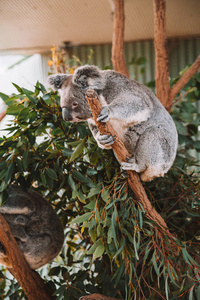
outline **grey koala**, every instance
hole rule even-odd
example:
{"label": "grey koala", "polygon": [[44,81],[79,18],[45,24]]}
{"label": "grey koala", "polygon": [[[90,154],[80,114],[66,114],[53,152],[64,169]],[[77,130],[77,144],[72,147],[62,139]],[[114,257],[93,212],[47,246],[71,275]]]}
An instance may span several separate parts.
{"label": "grey koala", "polygon": [[[26,260],[32,269],[36,269],[51,261],[60,251],[62,247],[64,239],[64,235],[62,225],[58,216],[51,206],[41,195],[30,189],[26,192],[14,185],[10,185],[8,192],[8,199],[0,208],[0,213],[2,214],[9,225],[12,233],[24,255]],[[10,267],[3,245],[0,242],[0,263],[8,267]]]}
{"label": "grey koala", "polygon": [[92,118],[91,112],[85,96],[86,90],[90,88],[95,90],[103,107],[97,121],[105,122],[109,121],[120,138],[123,142],[130,155],[130,159],[126,162],[121,162],[122,169],[127,170],[134,170],[139,173],[142,181],[150,181],[156,177],[163,176],[171,167],[176,155],[178,137],[175,125],[171,117],[153,93],[153,92],[143,85],[117,72],[110,70],[102,71],[95,66],[86,65],[76,69],[73,75],[63,74],[52,75],[48,77],[48,85],[59,91],[61,97],[60,101],[64,120],[71,122],[78,122],[87,120],[91,131],[98,144],[102,148],[109,149],[114,141],[113,136],[103,135],[100,134]]}

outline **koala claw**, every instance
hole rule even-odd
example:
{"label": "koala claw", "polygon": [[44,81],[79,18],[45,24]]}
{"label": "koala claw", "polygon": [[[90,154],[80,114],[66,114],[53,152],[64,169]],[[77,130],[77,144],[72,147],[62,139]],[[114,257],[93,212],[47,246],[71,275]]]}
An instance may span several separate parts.
{"label": "koala claw", "polygon": [[104,106],[101,111],[97,119],[98,122],[107,122],[109,119],[110,110],[109,110],[108,106]]}
{"label": "koala claw", "polygon": [[99,135],[98,138],[98,142],[104,146],[108,146],[113,144],[115,140],[116,136],[106,135]]}

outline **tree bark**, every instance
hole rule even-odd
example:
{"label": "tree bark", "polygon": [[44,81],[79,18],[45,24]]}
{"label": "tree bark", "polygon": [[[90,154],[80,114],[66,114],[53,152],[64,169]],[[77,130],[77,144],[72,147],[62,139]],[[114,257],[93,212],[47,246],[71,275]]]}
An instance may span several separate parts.
{"label": "tree bark", "polygon": [[[101,122],[97,122],[96,120],[100,113],[102,109],[102,107],[100,103],[97,95],[95,91],[89,88],[86,93],[86,98],[89,104],[93,117],[98,129],[102,135],[111,135],[116,137],[115,141],[112,146],[113,151],[115,152],[117,156],[120,161],[127,161],[129,154],[125,147],[123,143],[119,138],[113,128],[108,121],[105,123]],[[134,171],[127,171],[128,175],[129,175],[128,179],[128,183],[133,192],[135,196],[137,201],[142,204],[143,207],[146,212],[146,216],[157,224],[163,230],[169,234],[167,226],[163,218],[159,215],[155,209],[151,204],[142,185],[138,174]]]}
{"label": "tree bark", "polygon": [[123,74],[129,78],[129,74],[124,57],[124,30],[125,26],[124,24],[125,20],[124,7],[124,0],[113,0],[114,8],[113,32],[112,49],[112,63],[115,70]]}
{"label": "tree bark", "polygon": [[154,14],[154,36],[155,58],[155,62],[156,68],[155,72],[156,86],[156,95],[161,102],[165,107],[168,105],[170,89],[169,78],[169,61],[167,47],[166,24],[166,0],[153,0]]}
{"label": "tree bark", "polygon": [[83,296],[80,298],[78,299],[81,300],[119,300],[119,299],[108,297],[105,296],[100,294],[93,294],[91,295]]}
{"label": "tree bark", "polygon": [[0,122],[3,120],[6,115],[6,111],[5,111],[1,113],[0,114]]}
{"label": "tree bark", "polygon": [[9,263],[12,267],[8,269],[11,274],[15,277],[25,293],[29,300],[51,300],[53,299],[43,280],[36,271],[31,269],[25,259],[14,237],[13,236],[8,224],[1,213],[0,216],[0,241],[4,247],[6,251],[6,255],[8,256]]}

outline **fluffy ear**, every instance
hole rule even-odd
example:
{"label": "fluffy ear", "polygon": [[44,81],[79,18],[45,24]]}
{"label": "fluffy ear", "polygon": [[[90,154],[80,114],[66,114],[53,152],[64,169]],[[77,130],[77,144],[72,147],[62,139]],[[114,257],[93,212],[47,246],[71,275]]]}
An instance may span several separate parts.
{"label": "fluffy ear", "polygon": [[62,88],[63,83],[67,81],[71,75],[65,74],[54,74],[56,75],[52,75],[48,76],[47,81],[47,85],[53,89],[53,90],[57,90]]}
{"label": "fluffy ear", "polygon": [[76,69],[73,76],[73,83],[81,87],[89,87],[95,89],[103,89],[105,85],[104,78],[103,80],[102,72],[98,67],[91,65],[84,65],[86,66],[82,66]]}

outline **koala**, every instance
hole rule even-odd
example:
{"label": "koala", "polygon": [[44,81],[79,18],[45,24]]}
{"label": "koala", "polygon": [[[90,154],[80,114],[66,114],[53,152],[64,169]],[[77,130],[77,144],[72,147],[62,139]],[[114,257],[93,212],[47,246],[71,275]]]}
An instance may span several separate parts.
{"label": "koala", "polygon": [[[51,206],[41,195],[30,189],[26,193],[16,185],[10,185],[8,191],[8,199],[0,208],[0,213],[2,214],[9,225],[12,233],[16,240],[26,260],[32,269],[36,269],[51,261],[61,250],[64,240],[64,235],[62,225],[56,213]],[[2,244],[0,242],[0,263],[9,268],[10,267],[5,250]]]}
{"label": "koala", "polygon": [[120,138],[123,142],[131,157],[125,162],[121,162],[122,169],[127,170],[133,170],[139,173],[142,181],[150,181],[157,177],[162,176],[169,170],[172,165],[176,155],[177,145],[178,141],[176,127],[171,117],[157,98],[152,91],[145,86],[119,73],[112,70],[107,70],[101,71],[98,67],[90,65],[85,65],[76,69],[73,75],[63,74],[58,74],[49,76],[47,82],[50,87],[59,91],[63,118],[65,121],[72,122],[88,121],[89,127],[93,135],[99,146],[104,149],[112,148],[114,137],[107,135],[101,135],[97,128],[94,121],[87,101],[85,97],[86,92],[89,88],[95,90],[103,107],[96,121],[105,122],[109,121]]}

